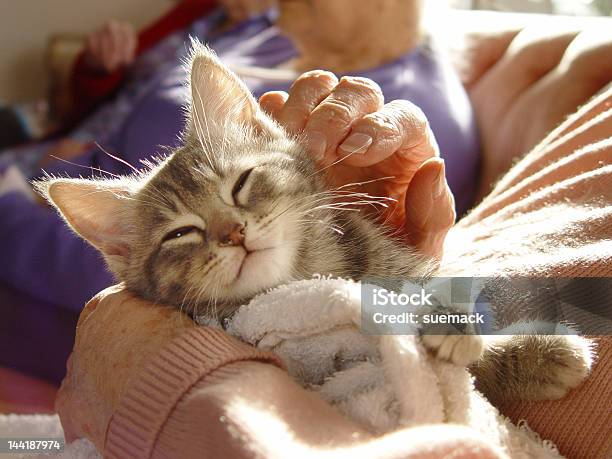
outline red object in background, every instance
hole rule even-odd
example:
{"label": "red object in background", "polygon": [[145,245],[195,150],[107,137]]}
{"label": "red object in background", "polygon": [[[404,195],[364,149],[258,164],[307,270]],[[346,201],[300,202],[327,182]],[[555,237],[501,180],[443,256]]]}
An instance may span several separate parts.
{"label": "red object in background", "polygon": [[58,388],[47,382],[26,376],[16,371],[9,369],[0,367],[0,413],[4,414],[8,413],[27,414],[46,414],[54,413],[54,402]]}
{"label": "red object in background", "polygon": [[[126,73],[124,68],[108,74],[103,74],[89,69],[84,60],[84,52],[77,59],[72,74],[71,83],[76,105],[75,110],[77,119],[83,116],[96,107],[96,105],[109,96],[119,87]],[[164,38],[173,33],[186,27],[198,18],[211,12],[216,6],[216,0],[183,0],[158,20],[140,32],[138,36],[138,43],[136,55],[140,55]]]}

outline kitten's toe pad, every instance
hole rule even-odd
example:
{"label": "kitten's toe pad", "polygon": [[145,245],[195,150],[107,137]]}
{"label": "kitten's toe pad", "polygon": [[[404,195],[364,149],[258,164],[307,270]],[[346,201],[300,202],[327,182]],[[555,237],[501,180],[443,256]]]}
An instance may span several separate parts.
{"label": "kitten's toe pad", "polygon": [[593,361],[592,343],[583,337],[569,335],[569,336],[556,337],[563,341],[550,349],[547,356],[543,358],[538,372],[541,376],[538,381],[534,381],[534,398],[551,400],[562,398],[572,389],[576,387],[589,375]]}
{"label": "kitten's toe pad", "polygon": [[477,335],[431,335],[422,335],[422,339],[425,346],[439,358],[460,366],[467,366],[476,361],[482,356],[484,349],[484,345],[481,336]]}

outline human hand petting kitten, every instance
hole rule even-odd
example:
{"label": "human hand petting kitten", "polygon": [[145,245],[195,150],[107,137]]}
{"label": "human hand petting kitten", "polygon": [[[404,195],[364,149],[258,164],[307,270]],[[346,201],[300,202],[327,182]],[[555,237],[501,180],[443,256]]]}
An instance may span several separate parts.
{"label": "human hand petting kitten", "polygon": [[339,80],[330,72],[318,70],[305,73],[296,80],[288,92],[269,92],[261,96],[260,105],[292,134],[303,134],[310,152],[328,172],[327,176],[331,186],[344,186],[348,184],[368,182],[354,189],[374,195],[395,198],[399,203],[387,213],[387,223],[403,228],[407,242],[422,253],[440,259],[443,253],[443,245],[446,235],[455,222],[454,198],[446,182],[444,162],[439,156],[439,149],[428,122],[421,109],[408,101],[398,100],[385,104],[381,89],[373,80],[356,77],[344,77]]}

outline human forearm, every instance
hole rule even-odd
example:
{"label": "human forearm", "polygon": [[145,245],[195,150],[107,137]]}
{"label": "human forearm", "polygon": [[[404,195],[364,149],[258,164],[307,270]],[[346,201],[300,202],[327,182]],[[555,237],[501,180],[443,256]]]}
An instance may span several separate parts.
{"label": "human forearm", "polygon": [[[177,309],[149,303],[134,297],[118,285],[100,293],[85,306],[78,323],[75,344],[68,368],[68,373],[58,394],[57,407],[68,442],[83,437],[90,439],[101,451],[108,444],[117,444],[105,438],[125,438],[129,433],[138,432],[127,445],[140,454],[144,448],[152,449],[156,435],[178,402],[198,381],[217,369],[236,361],[255,360],[280,364],[274,354],[262,352],[240,342],[219,330],[199,326]],[[135,423],[133,413],[139,413]],[[143,438],[148,439],[143,447]]]}
{"label": "human forearm", "polygon": [[451,454],[456,458],[500,458],[505,456],[486,443],[480,434],[465,427],[441,425],[407,429],[376,438],[343,416],[313,393],[302,389],[282,370],[270,365],[253,362],[238,362],[217,370],[199,382],[179,403],[165,424],[152,457],[170,457],[173,452],[181,451],[181,457],[224,457],[232,459],[258,457],[306,457],[319,458],[369,457],[380,459],[413,458],[441,458]]}

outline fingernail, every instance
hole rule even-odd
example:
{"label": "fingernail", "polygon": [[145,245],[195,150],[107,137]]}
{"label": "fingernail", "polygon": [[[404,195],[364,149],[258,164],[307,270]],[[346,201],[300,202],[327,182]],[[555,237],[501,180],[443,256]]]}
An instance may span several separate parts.
{"label": "fingernail", "polygon": [[305,133],[305,140],[308,150],[311,154],[315,160],[319,160],[323,158],[325,154],[327,148],[327,144],[326,137],[322,132],[315,131]]}
{"label": "fingernail", "polygon": [[373,138],[367,134],[359,133],[354,133],[347,138],[340,146],[339,148],[348,154],[359,154],[357,155],[365,154],[373,142]]}
{"label": "fingernail", "polygon": [[445,166],[444,160],[440,158],[441,167],[435,182],[432,195],[434,200],[440,197],[444,193],[446,189]]}

